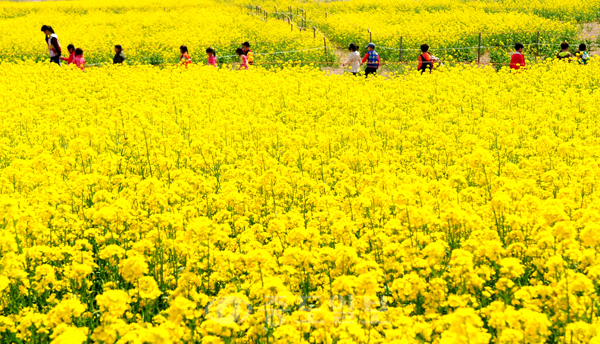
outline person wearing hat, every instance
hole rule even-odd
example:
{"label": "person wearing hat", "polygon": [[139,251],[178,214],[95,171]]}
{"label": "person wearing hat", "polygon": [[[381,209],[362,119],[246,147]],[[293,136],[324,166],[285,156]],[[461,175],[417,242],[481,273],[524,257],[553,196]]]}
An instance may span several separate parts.
{"label": "person wearing hat", "polygon": [[46,42],[49,52],[50,57],[50,61],[59,65],[60,67],[61,47],[58,38],[51,26],[43,25],[41,30],[46,36],[45,42]]}
{"label": "person wearing hat", "polygon": [[375,74],[380,66],[380,61],[379,54],[375,51],[375,47],[374,43],[369,43],[366,48],[368,50],[362,60],[361,67],[366,61],[367,65],[365,71],[366,78],[371,74]]}

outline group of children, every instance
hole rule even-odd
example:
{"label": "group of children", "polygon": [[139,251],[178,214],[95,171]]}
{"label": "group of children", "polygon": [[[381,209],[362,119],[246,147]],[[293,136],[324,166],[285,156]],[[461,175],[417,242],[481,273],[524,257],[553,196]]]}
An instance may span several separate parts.
{"label": "group of children", "polygon": [[[381,64],[381,61],[379,55],[375,50],[375,43],[369,43],[366,48],[367,52],[361,60],[357,45],[355,43],[351,43],[348,48],[350,52],[348,59],[342,66],[349,66],[353,75],[358,75],[361,67],[366,63],[365,76],[367,77],[372,74],[376,74]],[[423,73],[429,69],[430,73],[433,69],[434,63],[440,63],[439,59],[429,53],[429,47],[426,43],[420,46],[421,53],[418,58],[418,65],[417,69]]]}
{"label": "group of children", "polygon": [[[587,51],[587,45],[583,43],[579,45],[579,49],[575,56],[569,52],[570,45],[566,42],[560,44],[561,50],[557,53],[556,58],[559,60],[564,60],[570,62],[576,57],[578,63],[583,65],[587,64],[590,57]],[[521,43],[515,43],[515,51],[511,57],[510,68],[518,71],[522,67],[526,67],[525,58],[523,53],[524,49],[524,45]]]}
{"label": "group of children", "polygon": [[[46,36],[45,41],[48,47],[51,62],[56,63],[60,66],[62,60],[69,64],[74,64],[82,70],[85,70],[85,62],[82,49],[70,44],[66,47],[69,53],[68,58],[62,56],[60,43],[56,34],[51,26],[43,25],[41,30]],[[370,43],[366,46],[367,52],[361,60],[358,46],[352,42],[348,48],[350,52],[348,59],[342,66],[349,66],[352,74],[358,75],[361,67],[366,63],[365,76],[377,73],[381,64],[380,56],[375,50],[375,43]],[[564,41],[561,45],[561,51],[556,55],[556,59],[572,61],[575,57],[580,64],[587,64],[590,57],[588,53],[586,44],[579,44],[579,50],[575,56],[569,52],[569,44]],[[429,53],[429,47],[426,43],[420,46],[421,53],[418,57],[418,64],[417,69],[422,74],[428,70],[432,71],[435,63],[440,63],[439,59]],[[236,53],[240,59],[240,70],[249,68],[254,62],[254,56],[249,42],[243,42],[241,48],[236,48]],[[523,43],[515,43],[515,51],[511,56],[510,68],[517,70],[525,66],[524,47]],[[180,50],[180,64],[187,66],[193,62],[186,45],[181,45]],[[115,45],[114,50],[113,64],[121,64],[126,60],[121,45]],[[216,51],[210,47],[205,50],[208,57],[208,65],[217,66]]]}
{"label": "group of children", "polygon": [[[74,44],[70,44],[66,47],[69,53],[69,57],[63,57],[60,43],[56,34],[50,25],[43,25],[41,31],[46,35],[45,42],[48,47],[51,62],[61,65],[61,61],[65,61],[69,65],[74,64],[83,71],[85,70],[85,60],[83,57],[83,50],[80,48],[75,48]],[[241,48],[236,48],[236,53],[240,58],[240,69],[246,69],[254,63],[254,55],[250,48],[250,42],[243,42]],[[192,59],[189,53],[187,46],[183,45],[180,48],[180,64],[187,66],[192,63]],[[126,59],[121,45],[114,45],[115,55],[113,58],[113,64],[122,64]],[[208,65],[217,67],[217,61],[215,49],[209,47],[205,50],[208,56]]]}
{"label": "group of children", "polygon": [[[58,37],[51,26],[43,25],[41,31],[46,35],[45,42],[48,47],[51,62],[61,65],[61,61],[65,61],[67,65],[74,64],[83,71],[85,70],[85,60],[83,57],[83,50],[80,48],[76,48],[72,43],[67,46],[69,57],[62,57],[62,49]],[[114,49],[115,51],[115,55],[113,59],[113,64],[119,64],[124,62],[125,58],[121,45],[115,45]]]}
{"label": "group of children", "polygon": [[[367,52],[361,60],[356,43],[351,43],[348,48],[350,52],[348,59],[342,66],[350,66],[352,75],[358,75],[360,68],[366,61],[367,65],[365,71],[366,77],[377,72],[380,66],[381,62],[378,54],[375,50],[375,46],[372,42],[367,45]],[[574,55],[569,52],[569,44],[564,41],[561,45],[561,51],[555,56],[559,60],[564,60],[571,61],[576,57],[579,64],[586,65],[590,57],[588,53],[586,44],[580,44],[578,52]],[[429,53],[429,47],[426,43],[420,46],[421,53],[418,57],[418,64],[417,69],[422,74],[428,70],[431,74],[435,63],[440,63],[439,59]],[[515,43],[515,53],[511,56],[510,68],[517,70],[525,66],[525,58],[523,52],[525,46],[521,43]]]}
{"label": "group of children", "polygon": [[373,43],[369,43],[366,47],[367,51],[362,60],[358,51],[358,47],[355,43],[351,43],[349,46],[350,53],[347,61],[341,65],[346,66],[347,64],[350,68],[353,75],[358,75],[361,66],[362,66],[366,63],[365,73],[367,77],[371,74],[375,74],[380,66],[381,61],[379,55],[375,50],[375,46]]}
{"label": "group of children", "polygon": [[[236,48],[236,53],[240,59],[240,65],[239,70],[243,69],[247,70],[249,65],[252,65],[254,62],[254,57],[253,53],[250,48],[250,42],[243,42],[241,48]],[[181,56],[180,57],[180,64],[187,66],[193,62],[189,54],[187,46],[181,46],[180,49]],[[212,47],[206,48],[206,53],[208,57],[208,65],[217,66],[216,52]]]}

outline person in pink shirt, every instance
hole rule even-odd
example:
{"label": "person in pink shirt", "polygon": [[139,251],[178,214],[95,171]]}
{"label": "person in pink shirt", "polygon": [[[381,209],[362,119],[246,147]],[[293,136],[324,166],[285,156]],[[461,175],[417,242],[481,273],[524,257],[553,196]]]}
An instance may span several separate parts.
{"label": "person in pink shirt", "polygon": [[83,71],[84,71],[85,67],[85,60],[83,57],[83,50],[79,48],[76,48],[74,54],[75,55],[72,62],[74,64],[78,67]]}
{"label": "person in pink shirt", "polygon": [[244,70],[242,69],[248,70],[248,59],[241,48],[237,48],[236,50],[236,54],[239,56],[240,60],[240,70]]}
{"label": "person in pink shirt", "polygon": [[208,64],[216,67],[217,66],[217,62],[215,50],[212,48],[210,47],[206,49],[206,52],[208,56]]}
{"label": "person in pink shirt", "polygon": [[67,58],[66,58],[62,56],[59,58],[63,61],[66,61],[68,65],[72,63],[75,55],[74,56],[75,48],[73,44],[69,44],[67,47],[69,53],[69,57]]}

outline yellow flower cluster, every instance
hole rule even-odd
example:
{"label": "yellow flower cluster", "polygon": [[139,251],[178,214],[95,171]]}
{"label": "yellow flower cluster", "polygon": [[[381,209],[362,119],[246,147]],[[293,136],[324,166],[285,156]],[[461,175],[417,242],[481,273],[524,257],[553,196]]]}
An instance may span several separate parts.
{"label": "yellow flower cluster", "polygon": [[207,63],[206,47],[214,47],[220,64],[238,60],[234,49],[241,47],[242,42],[249,41],[257,63],[264,62],[274,63],[283,60],[326,61],[322,36],[315,39],[312,31],[293,30],[286,22],[271,19],[264,21],[246,7],[212,1],[173,0],[165,1],[147,0],[125,3],[115,0],[96,0],[92,1],[79,1],[22,3],[0,2],[0,30],[6,33],[0,37],[0,61],[16,61],[27,59],[38,61],[48,60],[48,49],[44,42],[44,36],[40,29],[43,24],[52,26],[59,38],[63,51],[63,56],[68,56],[67,45],[72,44],[84,50],[84,57],[88,64],[111,63],[116,43],[122,46],[128,63],[173,64],[179,61],[181,44],[187,46],[194,63]]}
{"label": "yellow flower cluster", "polygon": [[[588,66],[546,61],[520,73],[473,66],[454,67],[423,75],[416,73],[371,79],[329,75],[310,67],[240,71],[191,65],[188,69],[145,66],[112,66],[81,71],[37,63],[0,64],[0,119],[0,342],[75,343],[169,343],[174,342],[255,343],[600,343],[600,255],[600,200],[599,81],[600,63],[593,59]],[[56,91],[58,80],[69,80],[67,91]]]}

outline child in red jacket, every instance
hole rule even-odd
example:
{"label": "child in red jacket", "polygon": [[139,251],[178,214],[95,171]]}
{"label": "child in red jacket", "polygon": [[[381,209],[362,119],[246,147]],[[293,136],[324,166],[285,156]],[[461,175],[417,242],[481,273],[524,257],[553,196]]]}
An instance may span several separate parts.
{"label": "child in red jacket", "polygon": [[512,69],[518,70],[522,67],[525,67],[525,59],[523,53],[524,45],[521,43],[516,43],[515,46],[515,54],[514,52],[511,58],[510,67]]}
{"label": "child in red jacket", "polygon": [[73,44],[69,44],[67,47],[69,53],[69,57],[67,58],[66,58],[62,56],[59,58],[63,61],[66,61],[68,65],[72,63],[75,56],[75,48]]}

